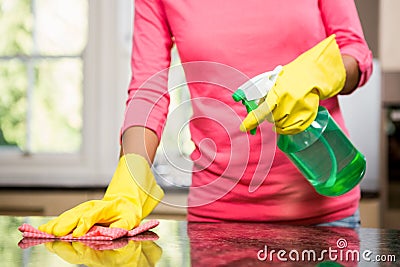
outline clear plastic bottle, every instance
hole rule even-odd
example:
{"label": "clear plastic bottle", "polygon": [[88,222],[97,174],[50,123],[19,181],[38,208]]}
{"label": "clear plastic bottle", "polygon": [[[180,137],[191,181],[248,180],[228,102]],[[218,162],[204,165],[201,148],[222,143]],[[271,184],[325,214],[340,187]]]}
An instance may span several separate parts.
{"label": "clear plastic bottle", "polygon": [[[278,148],[283,151],[312,185],[319,194],[327,196],[338,196],[344,194],[354,188],[361,180],[365,174],[366,166],[366,159],[354,146],[333,119],[325,108],[320,106],[315,121],[304,131],[295,135],[279,135],[278,140]],[[282,66],[277,66],[273,71],[269,71],[258,75],[243,84],[236,90],[232,96],[235,102],[241,101],[246,108],[247,112],[250,112],[258,107],[257,101],[264,97],[274,85],[279,74],[282,70]],[[252,129],[250,134],[256,134],[256,129]]]}
{"label": "clear plastic bottle", "polygon": [[338,196],[344,194],[354,188],[361,180],[365,174],[366,166],[366,159],[354,146],[333,119],[325,108],[320,106],[315,120],[307,129],[300,133],[293,135],[279,135],[278,140],[278,146],[297,167],[300,171],[314,187],[319,194],[327,196]]}

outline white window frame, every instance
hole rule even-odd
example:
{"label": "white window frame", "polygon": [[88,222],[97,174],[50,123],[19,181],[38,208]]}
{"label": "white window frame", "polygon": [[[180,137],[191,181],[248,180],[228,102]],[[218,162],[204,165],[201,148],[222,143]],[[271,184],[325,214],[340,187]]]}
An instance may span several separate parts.
{"label": "white window frame", "polygon": [[119,154],[119,134],[125,108],[126,93],[130,75],[130,51],[132,22],[131,17],[133,6],[133,1],[127,0],[112,1],[108,0],[89,0],[89,24],[88,43],[83,55],[84,63],[83,102],[82,114],[83,118],[82,141],[81,150],[75,154],[48,154],[40,153],[29,155],[24,155],[19,151],[10,150],[0,152],[0,186],[5,187],[69,187],[82,186],[95,187],[107,185],[115,169]]}

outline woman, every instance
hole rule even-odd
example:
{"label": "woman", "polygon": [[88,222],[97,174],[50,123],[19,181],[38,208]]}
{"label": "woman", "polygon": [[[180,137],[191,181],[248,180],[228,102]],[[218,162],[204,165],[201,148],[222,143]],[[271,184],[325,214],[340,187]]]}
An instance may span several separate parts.
{"label": "woman", "polygon": [[[315,115],[318,104],[325,106],[339,125],[345,130],[344,123],[336,95],[351,93],[367,81],[372,71],[372,56],[365,40],[353,0],[271,1],[230,1],[136,0],[135,4],[134,33],[132,59],[132,79],[130,85],[124,124],[121,131],[123,155],[103,200],[85,202],[39,228],[59,236],[73,231],[75,236],[83,235],[94,223],[129,229],[139,224],[140,220],[148,215],[164,194],[156,184],[147,163],[152,164],[168,111],[167,72],[170,62],[170,48],[176,44],[189,86],[193,109],[193,118],[190,123],[191,135],[196,148],[191,155],[194,165],[188,205],[188,221],[255,221],[294,224],[317,224],[347,221],[358,222],[357,213],[360,191],[358,186],[342,196],[331,198],[319,195],[286,157],[276,146],[274,128],[277,133],[294,133],[302,130],[310,124]],[[256,136],[251,136],[239,131],[239,125],[247,114],[242,105],[233,101],[231,95],[242,83],[258,74],[273,69],[278,65],[284,65],[284,73],[280,79],[281,88],[276,89],[277,96],[284,91],[286,95],[297,95],[297,100],[266,99],[273,112],[261,109],[245,119],[241,130],[248,130],[258,125],[259,121],[267,118],[275,124],[263,123],[259,125]],[[296,59],[310,51],[324,40],[329,40],[324,45],[329,45],[333,52],[327,55],[328,63],[324,66],[334,66],[321,77],[317,77],[321,67],[312,58],[307,64]],[[327,84],[323,84],[326,79],[337,74],[336,78]],[[312,88],[314,81],[322,86],[316,91]],[[329,63],[329,58],[335,58],[335,63]],[[310,80],[309,84],[302,84],[303,80]],[[294,84],[293,88],[287,88],[287,84]]]}

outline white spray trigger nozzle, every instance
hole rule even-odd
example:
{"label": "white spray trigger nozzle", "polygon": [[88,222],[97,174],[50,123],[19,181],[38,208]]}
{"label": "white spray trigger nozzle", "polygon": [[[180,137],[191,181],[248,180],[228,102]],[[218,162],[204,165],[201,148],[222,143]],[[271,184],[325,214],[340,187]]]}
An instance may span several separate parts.
{"label": "white spray trigger nozzle", "polygon": [[250,101],[259,99],[265,96],[274,85],[280,72],[282,71],[282,65],[277,65],[274,70],[262,73],[252,78],[243,84],[239,88],[245,93],[246,99]]}

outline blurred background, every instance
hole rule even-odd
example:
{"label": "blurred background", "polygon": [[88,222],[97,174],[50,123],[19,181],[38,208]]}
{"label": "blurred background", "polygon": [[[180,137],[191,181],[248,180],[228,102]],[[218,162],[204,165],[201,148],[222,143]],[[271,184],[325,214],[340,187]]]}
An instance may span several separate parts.
{"label": "blurred background", "polygon": [[[0,215],[55,215],[88,199],[101,198],[117,164],[119,152],[119,131],[122,121],[130,75],[130,59],[133,0],[0,0]],[[341,96],[340,100],[351,137],[354,143],[367,158],[367,172],[361,185],[362,189],[361,213],[363,226],[372,227],[400,228],[400,49],[399,15],[400,0],[356,0],[366,39],[374,55],[374,74],[366,85],[351,96]],[[179,87],[169,88],[171,96],[170,112],[174,112],[173,121],[168,120],[153,169],[157,179],[167,192],[164,202],[156,208],[152,217],[184,219],[186,214],[185,206],[188,188],[191,182],[188,157],[193,148],[187,123],[191,113],[187,88],[183,85]],[[179,69],[179,60],[175,48],[172,52],[172,65]],[[173,78],[185,81],[182,73]]]}

